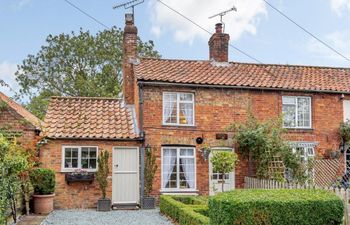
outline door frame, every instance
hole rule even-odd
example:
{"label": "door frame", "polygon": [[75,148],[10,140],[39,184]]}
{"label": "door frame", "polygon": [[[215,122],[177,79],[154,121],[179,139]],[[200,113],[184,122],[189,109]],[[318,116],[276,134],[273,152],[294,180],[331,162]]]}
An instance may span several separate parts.
{"label": "door frame", "polygon": [[[111,161],[112,167],[112,204],[124,204],[133,203],[140,204],[140,164],[140,148],[137,146],[113,146],[112,151],[112,163]],[[119,149],[135,149],[137,152],[137,163],[138,167],[137,174],[138,179],[137,180],[137,198],[136,196],[137,201],[135,202],[115,202],[114,199],[114,195],[116,191],[115,191],[113,186],[114,174],[114,170],[115,166],[113,165],[116,155],[114,150],[118,151],[117,150]]]}
{"label": "door frame", "polygon": [[[232,147],[212,147],[208,158],[208,172],[209,178],[208,182],[209,188],[209,195],[213,195],[215,194],[212,189],[212,182],[211,178],[212,172],[211,170],[212,168],[210,160],[211,155],[213,151],[217,151],[219,150],[235,152],[235,149]],[[235,178],[236,178],[235,173],[235,167],[232,172],[231,172],[233,176],[232,179],[232,186],[233,184],[232,190],[235,189],[235,183],[236,185]]]}

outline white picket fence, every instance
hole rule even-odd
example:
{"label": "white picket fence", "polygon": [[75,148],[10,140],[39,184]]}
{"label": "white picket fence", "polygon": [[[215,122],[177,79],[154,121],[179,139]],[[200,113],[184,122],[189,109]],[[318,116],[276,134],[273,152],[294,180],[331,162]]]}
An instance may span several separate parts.
{"label": "white picket fence", "polygon": [[348,207],[350,207],[349,202],[349,189],[341,188],[334,188],[329,186],[325,187],[318,186],[312,185],[303,185],[295,183],[281,182],[280,182],[273,180],[260,179],[251,177],[245,177],[245,181],[244,188],[247,189],[321,189],[328,190],[333,192],[343,200],[344,206],[344,216],[343,225],[350,225],[350,220]]}

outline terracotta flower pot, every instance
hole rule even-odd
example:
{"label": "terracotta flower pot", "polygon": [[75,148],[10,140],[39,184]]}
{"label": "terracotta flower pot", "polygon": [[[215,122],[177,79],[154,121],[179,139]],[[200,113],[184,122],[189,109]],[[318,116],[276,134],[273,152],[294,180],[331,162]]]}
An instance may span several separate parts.
{"label": "terracotta flower pot", "polygon": [[53,201],[55,194],[50,194],[52,195],[33,195],[34,203],[34,213],[39,214],[48,214],[53,211]]}

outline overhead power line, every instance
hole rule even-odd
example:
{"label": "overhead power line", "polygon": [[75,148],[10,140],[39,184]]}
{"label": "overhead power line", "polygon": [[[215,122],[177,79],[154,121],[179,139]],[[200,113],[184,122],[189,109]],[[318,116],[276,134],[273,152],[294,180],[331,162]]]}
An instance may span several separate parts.
{"label": "overhead power line", "polygon": [[80,12],[96,22],[107,29],[109,29],[109,27],[94,17],[85,11],[80,8],[76,5],[72,3],[72,2],[68,0],[64,0],[65,2]]}
{"label": "overhead power line", "polygon": [[[203,27],[191,19],[173,8],[167,4],[165,3],[161,0],[156,0],[160,3],[169,9],[185,19],[193,24],[205,32],[211,35],[213,34],[213,33]],[[253,56],[249,54],[235,46],[233,44],[229,43],[230,46],[242,54],[249,58],[258,63],[263,64],[262,62]]]}
{"label": "overhead power line", "polygon": [[333,47],[328,44],[324,41],[322,40],[311,32],[299,24],[294,20],[277,8],[266,0],[261,0],[263,1],[273,9],[289,21],[298,27],[303,31],[315,39],[323,45],[332,51],[346,60],[350,62],[350,58],[346,56],[337,50]]}

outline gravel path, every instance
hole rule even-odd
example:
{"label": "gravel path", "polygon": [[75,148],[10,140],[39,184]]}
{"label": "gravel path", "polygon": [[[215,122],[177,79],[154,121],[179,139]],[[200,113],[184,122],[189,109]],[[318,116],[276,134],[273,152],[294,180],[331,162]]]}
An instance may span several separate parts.
{"label": "gravel path", "polygon": [[123,211],[119,210],[107,212],[98,212],[94,210],[56,210],[50,214],[48,216],[40,225],[172,225],[172,223],[165,217],[160,214],[158,209],[154,210],[133,210]]}

